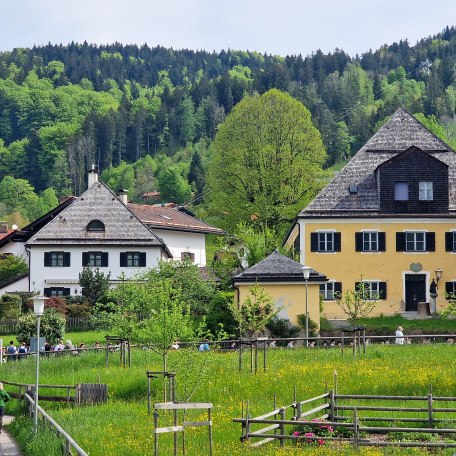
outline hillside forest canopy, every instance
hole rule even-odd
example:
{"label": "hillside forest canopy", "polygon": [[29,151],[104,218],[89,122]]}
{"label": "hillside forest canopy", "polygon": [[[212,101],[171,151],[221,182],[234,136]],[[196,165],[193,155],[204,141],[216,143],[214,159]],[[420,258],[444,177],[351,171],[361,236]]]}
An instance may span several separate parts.
{"label": "hillside forest canopy", "polygon": [[[254,100],[274,89],[302,104],[312,117],[306,117],[320,133],[311,138],[312,146],[320,151],[314,165],[322,177],[318,182],[290,212],[279,199],[279,213],[270,218],[279,222],[279,231],[291,221],[300,205],[306,203],[325,182],[323,170],[348,160],[399,106],[408,109],[450,145],[456,145],[456,82],[455,78],[456,28],[448,27],[436,36],[424,38],[414,45],[405,40],[353,57],[339,49],[327,55],[318,50],[310,55],[280,56],[233,50],[214,52],[169,49],[160,47],[115,44],[99,46],[89,44],[49,45],[30,49],[17,48],[0,54],[0,218],[21,226],[54,208],[59,197],[81,194],[87,187],[86,173],[93,162],[99,167],[102,179],[116,192],[119,188],[129,189],[129,199],[134,202],[152,202],[143,195],[160,191],[160,198],[153,202],[189,203],[190,208],[207,221],[230,227],[238,222],[239,217],[231,218],[229,209],[223,220],[215,211],[212,202],[223,181],[215,191],[210,176],[216,174],[218,147],[233,118],[245,99]],[[243,222],[263,226],[264,219],[252,217],[253,211],[243,211]],[[254,198],[268,198],[265,193]]]}

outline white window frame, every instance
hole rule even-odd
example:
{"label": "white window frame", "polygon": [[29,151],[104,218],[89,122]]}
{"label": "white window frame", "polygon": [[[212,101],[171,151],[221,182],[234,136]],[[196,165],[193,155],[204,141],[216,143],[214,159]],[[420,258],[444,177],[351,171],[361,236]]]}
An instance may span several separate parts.
{"label": "white window frame", "polygon": [[380,298],[380,281],[364,281],[364,279],[361,283],[363,284],[363,288],[364,294],[363,299],[368,300],[379,300]]}
{"label": "white window frame", "polygon": [[324,301],[334,301],[335,299],[334,295],[335,293],[335,282],[327,282],[323,284],[320,284],[320,295]]}
{"label": "white window frame", "polygon": [[[405,231],[405,252],[426,252],[426,232],[422,231]],[[424,238],[421,240],[417,239],[418,236],[422,236]],[[417,247],[422,246],[422,249]],[[410,238],[413,236],[413,239]],[[408,247],[412,246],[412,248]]]}
{"label": "white window frame", "polygon": [[363,231],[362,234],[362,244],[363,252],[378,252],[379,250],[379,240],[378,231]]}
{"label": "white window frame", "polygon": [[420,181],[419,184],[419,200],[422,201],[433,201],[433,182],[431,181]]}
{"label": "white window frame", "polygon": [[[318,252],[334,252],[335,242],[335,235],[334,237],[335,232],[333,231],[319,231],[318,233],[317,231],[318,237]],[[325,247],[322,250],[321,246]]]}

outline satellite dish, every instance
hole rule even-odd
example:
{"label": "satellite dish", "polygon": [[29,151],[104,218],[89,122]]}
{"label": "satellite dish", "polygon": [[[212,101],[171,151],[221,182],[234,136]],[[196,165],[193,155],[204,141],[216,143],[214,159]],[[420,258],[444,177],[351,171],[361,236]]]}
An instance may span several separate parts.
{"label": "satellite dish", "polygon": [[18,228],[19,227],[15,224],[13,224],[12,227],[13,230],[17,230]]}

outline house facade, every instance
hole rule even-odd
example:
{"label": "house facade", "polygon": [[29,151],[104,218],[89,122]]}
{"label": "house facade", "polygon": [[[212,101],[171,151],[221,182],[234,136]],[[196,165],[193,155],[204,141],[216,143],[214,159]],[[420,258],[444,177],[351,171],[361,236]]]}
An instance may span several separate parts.
{"label": "house facade", "polygon": [[334,293],[357,289],[362,281],[366,299],[378,301],[371,315],[386,315],[417,310],[419,302],[430,302],[432,311],[439,311],[448,304],[447,294],[456,291],[456,153],[405,110],[399,109],[387,122],[297,217],[286,238],[285,245],[299,251],[301,263],[324,272],[328,278],[328,282],[320,286],[320,293],[324,301],[323,314],[329,318],[346,318],[334,299]]}

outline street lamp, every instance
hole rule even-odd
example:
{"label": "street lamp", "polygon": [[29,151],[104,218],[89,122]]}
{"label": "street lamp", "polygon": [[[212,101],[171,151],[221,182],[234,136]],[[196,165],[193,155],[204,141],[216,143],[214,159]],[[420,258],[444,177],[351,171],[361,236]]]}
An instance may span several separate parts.
{"label": "street lamp", "polygon": [[44,302],[49,298],[42,296],[37,296],[33,298],[34,312],[37,318],[37,326],[36,335],[37,333],[36,342],[36,371],[35,392],[34,403],[35,401],[34,420],[34,435],[37,436],[38,424],[38,399],[39,377],[39,362],[40,354],[39,356],[40,323],[41,317],[44,312]]}
{"label": "street lamp", "polygon": [[308,280],[310,276],[311,267],[307,266],[303,266],[302,270],[304,279],[305,281],[306,292],[305,299],[305,328],[306,346],[308,346],[309,328],[309,324],[308,303]]}
{"label": "street lamp", "polygon": [[442,278],[443,274],[443,270],[439,268],[438,267],[435,271],[436,283],[437,288],[438,288],[438,284],[440,279]]}

